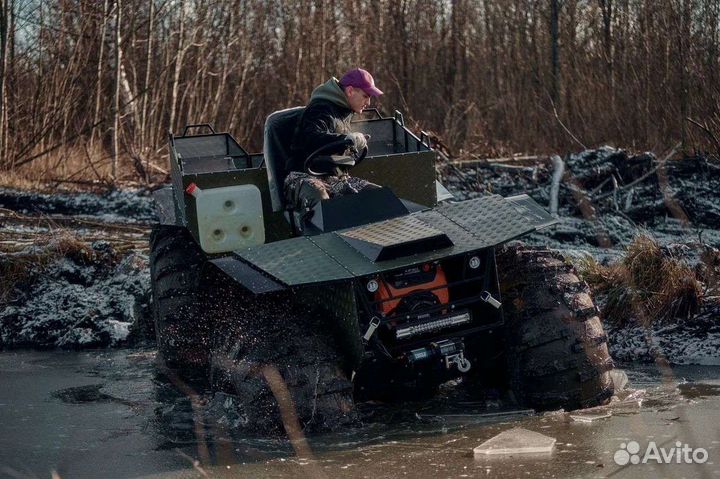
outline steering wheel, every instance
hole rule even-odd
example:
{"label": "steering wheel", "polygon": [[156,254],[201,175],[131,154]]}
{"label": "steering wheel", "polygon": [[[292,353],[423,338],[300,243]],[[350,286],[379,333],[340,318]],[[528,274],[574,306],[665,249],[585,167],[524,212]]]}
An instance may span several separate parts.
{"label": "steering wheel", "polygon": [[[342,147],[347,147],[349,140],[347,139],[341,139],[322,146],[311,153],[306,159],[304,163],[304,170],[314,176],[322,176],[328,173],[318,173],[313,171],[310,167],[311,163],[322,153]],[[350,166],[356,166],[362,162],[367,155],[368,147],[366,146],[359,152],[355,152],[354,164]],[[348,166],[340,163],[335,166]]]}

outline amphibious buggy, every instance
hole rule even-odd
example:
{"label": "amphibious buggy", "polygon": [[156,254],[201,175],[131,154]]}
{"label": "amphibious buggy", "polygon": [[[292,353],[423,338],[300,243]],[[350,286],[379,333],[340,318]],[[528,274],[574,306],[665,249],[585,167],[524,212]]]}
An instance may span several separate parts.
{"label": "amphibious buggy", "polygon": [[[250,155],[228,133],[217,133],[208,125],[189,125],[180,136],[169,135],[172,184],[155,192],[160,218],[151,235],[151,270],[155,324],[160,356],[168,367],[207,374],[213,385],[237,396],[244,418],[256,428],[279,427],[278,378],[289,393],[296,415],[305,428],[331,429],[355,419],[354,402],[372,399],[425,397],[446,381],[457,377],[479,394],[492,389],[506,391],[521,404],[538,409],[587,407],[605,403],[613,393],[605,334],[587,286],[557,252],[503,244],[557,221],[525,194],[506,198],[494,195],[458,202],[436,181],[436,154],[424,133],[417,136],[406,127],[401,114],[384,118],[375,110],[371,117],[351,123],[354,130],[370,135],[367,156],[351,173],[384,187],[324,201],[300,215],[284,202],[283,189],[288,144],[303,108],[274,112],[266,121],[264,152]],[[210,133],[189,135],[189,128],[206,127]]]}

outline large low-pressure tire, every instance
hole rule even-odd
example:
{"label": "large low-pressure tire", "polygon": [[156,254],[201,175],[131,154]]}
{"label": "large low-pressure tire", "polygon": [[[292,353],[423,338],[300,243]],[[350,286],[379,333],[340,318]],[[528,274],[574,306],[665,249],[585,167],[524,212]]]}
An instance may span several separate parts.
{"label": "large low-pressure tire", "polygon": [[167,367],[201,371],[208,366],[209,348],[208,336],[212,326],[206,317],[206,308],[204,308],[203,277],[202,271],[205,263],[205,255],[186,229],[180,227],[164,225],[156,225],[151,232],[150,243],[150,268],[153,299],[153,313],[159,354]]}
{"label": "large low-pressure tire", "polygon": [[321,319],[299,304],[291,291],[258,296],[245,293],[238,287],[229,286],[223,294],[225,299],[216,312],[219,316],[213,342],[211,365],[211,379],[213,387],[235,395],[248,428],[265,433],[289,431],[298,426],[304,430],[317,431],[337,430],[358,420],[353,401],[352,385],[341,367],[342,359],[329,328],[323,325]]}
{"label": "large low-pressure tire", "polygon": [[508,329],[508,357],[510,385],[517,399],[524,405],[541,410],[563,409],[568,410],[596,406],[608,402],[614,391],[609,371],[614,367],[608,352],[606,336],[597,309],[592,301],[587,283],[579,279],[574,268],[557,252],[521,247],[508,247],[498,253],[497,260],[505,319]]}

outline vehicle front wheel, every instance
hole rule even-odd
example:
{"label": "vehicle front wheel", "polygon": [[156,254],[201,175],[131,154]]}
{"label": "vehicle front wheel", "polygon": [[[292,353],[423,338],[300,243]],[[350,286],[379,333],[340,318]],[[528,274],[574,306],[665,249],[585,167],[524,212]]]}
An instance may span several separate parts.
{"label": "vehicle front wheel", "polygon": [[257,296],[241,291],[239,287],[230,287],[223,303],[225,310],[218,318],[213,340],[211,364],[211,379],[213,388],[223,390],[237,397],[240,407],[249,427],[265,433],[275,432],[294,427],[295,422],[305,430],[322,431],[337,430],[357,420],[351,383],[341,368],[341,356],[327,327],[323,327],[321,320],[296,301],[292,292],[288,291]]}
{"label": "vehicle front wheel", "polygon": [[607,338],[586,282],[579,279],[575,270],[558,252],[521,247],[505,247],[497,256],[497,260],[504,315],[508,333],[507,359],[509,366],[510,385],[517,399],[524,405],[541,410],[562,409],[569,410],[595,406],[607,403],[614,391],[609,371],[614,367],[607,346]]}
{"label": "vehicle front wheel", "polygon": [[206,305],[204,301],[203,268],[206,261],[204,254],[186,228],[166,225],[156,225],[151,232],[150,243],[150,270],[153,299],[152,305],[158,349],[160,356],[167,367],[201,370],[207,367],[209,354],[208,338],[212,326],[208,321]]}

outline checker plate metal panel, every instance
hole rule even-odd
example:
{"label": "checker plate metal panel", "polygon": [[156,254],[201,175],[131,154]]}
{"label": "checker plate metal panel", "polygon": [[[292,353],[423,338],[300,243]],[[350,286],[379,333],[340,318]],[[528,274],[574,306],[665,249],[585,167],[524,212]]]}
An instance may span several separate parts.
{"label": "checker plate metal panel", "polygon": [[283,290],[283,286],[267,277],[264,273],[259,272],[247,264],[230,257],[222,257],[210,261],[232,278],[256,294]]}
{"label": "checker plate metal panel", "polygon": [[476,236],[447,217],[435,210],[416,213],[416,217],[427,224],[444,232],[451,240],[454,244],[456,249],[464,250],[471,249],[477,249],[481,243]]}
{"label": "checker plate metal panel", "polygon": [[382,267],[372,262],[342,239],[336,232],[319,235],[311,237],[312,241],[328,255],[342,265],[354,276],[362,276],[382,271]]}
{"label": "checker plate metal panel", "polygon": [[499,195],[492,195],[463,202],[437,206],[436,210],[473,234],[489,246],[496,245],[535,230],[535,224],[522,214],[509,202]]}
{"label": "checker plate metal panel", "polygon": [[394,245],[434,237],[444,233],[432,227],[421,221],[413,216],[405,216],[343,231],[340,236],[359,240],[375,244],[382,247]]}
{"label": "checker plate metal panel", "polygon": [[536,229],[540,229],[555,224],[559,223],[559,220],[551,215],[526,194],[506,198],[507,201],[512,204],[515,209],[521,214],[526,217],[529,221],[533,223]]}
{"label": "checker plate metal panel", "polygon": [[[431,210],[414,213],[402,219],[404,225],[413,225],[421,232],[437,231],[445,234],[453,242],[453,246],[429,252],[374,263],[351,246],[341,237],[351,232],[358,235],[361,230],[369,229],[375,234],[377,224],[314,236],[295,238],[257,246],[235,252],[239,257],[261,269],[288,286],[295,286],[340,281],[405,267],[424,262],[433,261],[495,246],[553,222],[553,218],[531,199],[527,198],[513,202],[496,195],[458,203],[442,205]],[[416,237],[419,233],[410,229],[405,237],[396,233],[392,238],[384,236],[377,239],[385,243],[398,240],[408,241],[408,237]]]}
{"label": "checker plate metal panel", "polygon": [[309,237],[299,237],[267,244],[259,245],[235,252],[238,256],[266,272],[283,283],[290,286],[328,281],[348,279],[352,277],[349,271],[313,243]]}

